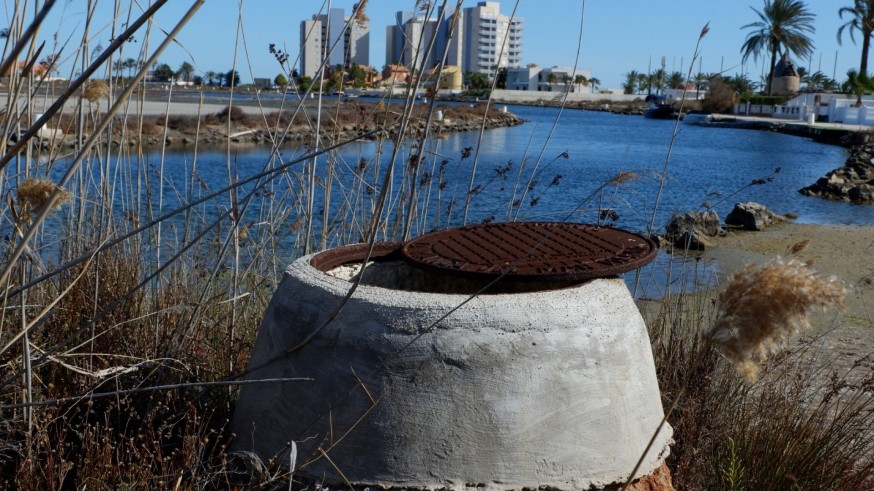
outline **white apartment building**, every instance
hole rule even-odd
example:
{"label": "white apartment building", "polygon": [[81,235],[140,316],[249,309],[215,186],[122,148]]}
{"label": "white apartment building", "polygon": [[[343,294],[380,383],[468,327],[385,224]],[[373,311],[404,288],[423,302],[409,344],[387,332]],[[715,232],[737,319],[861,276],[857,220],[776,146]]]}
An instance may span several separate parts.
{"label": "white apartment building", "polygon": [[[462,44],[460,40],[462,30],[457,26],[454,33],[450,33],[452,26],[452,10],[444,15],[443,11],[438,14],[437,19],[427,19],[422,15],[416,15],[411,12],[397,12],[395,16],[395,23],[386,27],[386,64],[394,64],[403,65],[411,69],[422,67],[426,69],[433,67],[440,61],[440,57],[447,52],[445,65],[459,65],[461,60]],[[448,50],[445,48],[449,42]],[[429,52],[429,46],[433,46]]]}
{"label": "white apartment building", "polygon": [[405,20],[404,24],[388,26],[386,33],[386,64],[392,64],[403,65],[411,69],[417,69],[421,66],[422,58],[425,57],[425,67],[431,67],[435,62],[437,45],[430,52],[428,49],[437,34],[438,21],[433,19],[426,19],[422,16],[408,18],[404,15]]}
{"label": "white apartment building", "polygon": [[520,65],[521,57],[523,19],[515,18],[511,21],[510,17],[500,13],[500,2],[482,1],[473,7],[463,9],[462,30],[462,40],[463,44],[461,65],[463,72],[477,72],[493,77],[496,67],[514,67]]}
{"label": "white apartment building", "polygon": [[350,22],[350,17],[345,15],[342,8],[331,8],[326,15],[313,15],[311,19],[302,21],[300,30],[301,48],[300,76],[314,77],[323,63],[328,52],[333,47],[327,60],[327,64],[331,66],[341,65],[347,66],[353,63],[364,66],[369,66],[369,26],[360,24],[354,21]]}

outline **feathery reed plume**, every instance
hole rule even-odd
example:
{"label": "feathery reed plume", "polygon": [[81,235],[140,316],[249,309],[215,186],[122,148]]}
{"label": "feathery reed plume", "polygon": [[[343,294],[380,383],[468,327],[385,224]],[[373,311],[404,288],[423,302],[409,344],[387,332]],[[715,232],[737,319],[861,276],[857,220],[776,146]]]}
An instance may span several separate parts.
{"label": "feathery reed plume", "polygon": [[369,18],[366,13],[366,11],[368,0],[363,0],[353,6],[353,12],[355,12],[355,21],[359,27],[365,27],[369,22]]}
{"label": "feathery reed plume", "polygon": [[637,180],[640,177],[635,172],[631,171],[621,171],[611,178],[607,183],[613,185],[620,185]]}
{"label": "feathery reed plume", "polygon": [[792,260],[787,262],[778,259],[760,266],[746,266],[731,276],[725,289],[718,297],[720,316],[707,336],[710,342],[734,363],[739,373],[751,380],[756,380],[759,370],[759,364],[762,360],[785,344],[787,337],[809,326],[808,314],[814,306],[828,307],[844,305],[845,287],[834,277],[822,277],[803,263]]}
{"label": "feathery reed plume", "polygon": [[414,11],[417,13],[422,13],[430,9],[432,4],[432,0],[416,0],[414,7]]}
{"label": "feathery reed plume", "polygon": [[104,80],[93,80],[88,82],[83,86],[81,94],[83,98],[93,103],[108,95],[109,91],[108,86]]}
{"label": "feathery reed plume", "polygon": [[[38,212],[46,203],[49,197],[58,187],[55,183],[47,179],[28,178],[20,183],[17,190],[17,205],[16,216],[19,224],[24,224],[29,222],[34,213]],[[57,201],[56,207],[64,203],[69,197],[68,191],[62,191],[61,199]]]}
{"label": "feathery reed plume", "polygon": [[797,254],[804,250],[811,242],[811,240],[809,239],[805,239],[791,246],[790,251],[793,254]]}

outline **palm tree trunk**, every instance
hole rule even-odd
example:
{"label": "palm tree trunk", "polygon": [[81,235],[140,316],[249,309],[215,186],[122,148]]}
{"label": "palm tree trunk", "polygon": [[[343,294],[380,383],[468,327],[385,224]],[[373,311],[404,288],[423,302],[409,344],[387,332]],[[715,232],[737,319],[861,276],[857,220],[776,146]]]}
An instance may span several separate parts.
{"label": "palm tree trunk", "polygon": [[871,33],[863,33],[863,41],[861,58],[860,65],[860,74],[867,74],[867,68],[869,49],[870,45]]}
{"label": "palm tree trunk", "polygon": [[768,85],[768,94],[769,96],[773,95],[773,84],[775,76],[775,71],[777,51],[777,47],[776,46],[772,48],[770,64],[769,80]]}

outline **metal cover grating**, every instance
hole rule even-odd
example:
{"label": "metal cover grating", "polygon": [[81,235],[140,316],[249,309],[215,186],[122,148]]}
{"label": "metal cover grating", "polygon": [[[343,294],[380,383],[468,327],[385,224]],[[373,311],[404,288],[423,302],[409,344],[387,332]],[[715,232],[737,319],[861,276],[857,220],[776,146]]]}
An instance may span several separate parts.
{"label": "metal cover grating", "polygon": [[493,277],[503,274],[514,279],[550,280],[581,280],[611,276],[638,268],[650,262],[658,251],[652,241],[636,234],[613,228],[587,224],[546,222],[511,222],[505,223],[470,226],[440,231],[425,235],[407,242],[401,250],[407,259],[421,266],[464,275]]}

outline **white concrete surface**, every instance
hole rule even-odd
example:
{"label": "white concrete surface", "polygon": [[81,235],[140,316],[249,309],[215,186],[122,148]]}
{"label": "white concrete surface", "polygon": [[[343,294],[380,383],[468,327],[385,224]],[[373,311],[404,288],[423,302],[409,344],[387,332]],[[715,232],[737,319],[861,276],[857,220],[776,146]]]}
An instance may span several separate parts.
{"label": "white concrete surface", "polygon": [[[494,90],[491,95],[493,102],[522,103],[535,103],[539,101],[547,102],[564,99],[565,95],[564,90],[544,91],[500,90]],[[611,94],[597,93],[593,94],[582,92],[574,92],[566,94],[568,102],[600,102],[604,101],[619,102],[632,102],[636,100],[642,101],[647,96],[638,94]]]}
{"label": "white concrete surface", "polygon": [[[143,101],[135,96],[130,98],[119,114],[143,114],[149,116],[168,114],[194,116],[198,114],[204,115],[218,113],[228,106],[227,101],[198,103],[196,100],[183,102],[175,100],[168,104],[167,100],[156,100],[156,96],[151,96]],[[251,114],[261,114],[261,109],[253,99],[237,99],[233,104],[245,112]],[[54,98],[39,96],[31,100],[32,109],[33,113],[42,113],[54,103]],[[109,107],[109,101],[105,98],[94,103],[84,102],[86,110],[92,110],[98,113],[105,113]],[[77,110],[80,98],[73,96],[64,104],[63,113],[70,114]],[[265,100],[263,104],[265,113],[276,112],[279,108],[278,100]],[[292,111],[296,106],[296,101],[287,101],[284,107],[286,111]],[[7,96],[0,93],[0,107],[6,107]],[[26,99],[20,98],[18,105],[23,110],[26,104]]]}
{"label": "white concrete surface", "polygon": [[[322,482],[387,487],[457,489],[480,484],[489,489],[555,488],[584,490],[623,480],[634,466],[663,415],[646,327],[622,279],[600,279],[564,289],[515,294],[481,295],[429,330],[429,326],[468,298],[464,295],[416,292],[361,285],[335,321],[323,329],[307,346],[290,355],[282,355],[326,321],[348,290],[351,283],[314,269],[306,256],[291,264],[267,311],[251,358],[252,367],[276,360],[247,378],[312,377],[315,381],[243,386],[232,422],[236,448],[288,463],[290,442],[295,441],[299,452],[295,473]],[[665,459],[672,432],[668,426],[662,430],[638,475],[651,474]]]}

